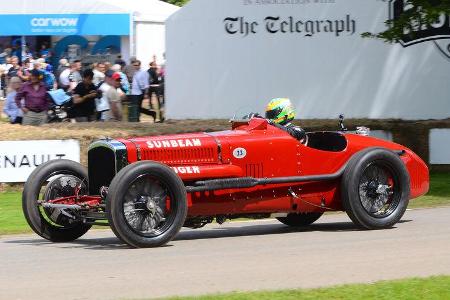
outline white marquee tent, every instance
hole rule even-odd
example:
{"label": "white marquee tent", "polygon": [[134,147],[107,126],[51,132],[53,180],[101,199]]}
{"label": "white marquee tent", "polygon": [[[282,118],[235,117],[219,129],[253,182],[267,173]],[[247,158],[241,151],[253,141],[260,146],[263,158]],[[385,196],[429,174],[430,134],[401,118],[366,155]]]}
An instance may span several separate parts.
{"label": "white marquee tent", "polygon": [[10,15],[8,14],[21,15],[54,14],[129,14],[131,18],[130,31],[130,36],[122,36],[122,48],[124,57],[136,56],[145,63],[151,60],[152,55],[155,53],[160,60],[165,50],[165,20],[173,13],[177,11],[179,7],[162,1],[154,0],[134,0],[130,1],[118,0],[81,0],[77,1],[69,0],[19,0],[14,2],[14,5],[3,5],[0,9],[0,15]]}

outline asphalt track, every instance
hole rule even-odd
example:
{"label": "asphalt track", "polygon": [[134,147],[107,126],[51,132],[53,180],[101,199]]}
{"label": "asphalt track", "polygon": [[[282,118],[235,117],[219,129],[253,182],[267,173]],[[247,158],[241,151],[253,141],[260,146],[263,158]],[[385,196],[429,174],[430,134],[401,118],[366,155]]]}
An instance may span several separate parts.
{"label": "asphalt track", "polygon": [[358,231],[344,214],[325,215],[317,224],[301,229],[288,228],[274,220],[249,222],[231,222],[221,226],[211,225],[199,230],[184,230],[168,246],[155,249],[130,249],[120,243],[109,230],[92,231],[76,242],[63,244],[52,244],[33,235],[5,237],[0,238],[0,299],[114,299],[192,295],[239,290],[249,290],[320,287],[338,284],[366,282],[415,276],[426,276],[450,273],[450,208],[408,210],[401,223],[392,229],[377,231]]}

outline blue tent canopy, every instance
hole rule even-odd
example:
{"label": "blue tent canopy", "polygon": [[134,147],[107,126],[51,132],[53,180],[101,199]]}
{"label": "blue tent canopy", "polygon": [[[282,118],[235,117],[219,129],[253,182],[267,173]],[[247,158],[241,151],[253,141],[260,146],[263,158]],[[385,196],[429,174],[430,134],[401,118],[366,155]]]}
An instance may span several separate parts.
{"label": "blue tent canopy", "polygon": [[116,14],[10,14],[0,15],[0,19],[2,23],[0,27],[0,36],[9,36],[22,35],[26,36],[53,35],[130,35],[130,14],[126,13],[118,13]]}
{"label": "blue tent canopy", "polygon": [[110,0],[94,0],[84,1],[62,0],[15,0],[13,5],[3,5],[0,8],[0,18],[2,26],[0,26],[0,36],[48,36],[55,35],[59,36],[70,35],[129,35],[132,11],[118,5],[112,5]]}

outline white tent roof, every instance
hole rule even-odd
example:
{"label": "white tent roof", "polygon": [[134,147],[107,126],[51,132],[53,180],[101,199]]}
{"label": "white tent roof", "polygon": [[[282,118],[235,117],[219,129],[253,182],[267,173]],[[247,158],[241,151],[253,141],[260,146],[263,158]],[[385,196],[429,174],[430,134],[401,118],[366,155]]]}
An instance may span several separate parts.
{"label": "white tent roof", "polygon": [[76,1],[72,0],[16,0],[13,5],[2,5],[0,9],[0,14],[79,14],[124,13],[131,13],[134,17],[134,21],[142,21],[163,22],[173,13],[179,9],[179,7],[162,1],[156,0],[80,0]]}
{"label": "white tent roof", "polygon": [[135,21],[151,21],[164,22],[169,16],[181,8],[179,7],[162,1],[156,0],[131,0],[127,1],[121,0],[99,0],[102,1],[106,1],[110,4],[120,8],[126,11],[131,11],[134,15]]}

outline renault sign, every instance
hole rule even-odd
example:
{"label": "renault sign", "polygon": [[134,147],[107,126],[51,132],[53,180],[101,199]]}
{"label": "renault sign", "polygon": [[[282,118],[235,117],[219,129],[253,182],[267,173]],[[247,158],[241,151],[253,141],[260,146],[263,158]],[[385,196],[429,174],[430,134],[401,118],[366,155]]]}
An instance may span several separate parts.
{"label": "renault sign", "polygon": [[37,140],[35,141],[0,141],[0,183],[19,182],[25,182],[33,170],[38,166],[50,160],[63,159],[67,159],[80,162],[80,146],[78,140]]}

